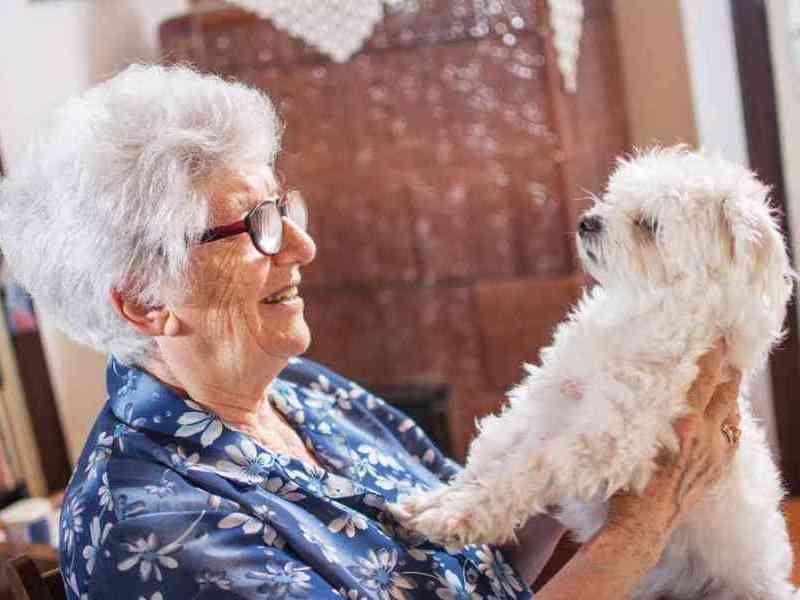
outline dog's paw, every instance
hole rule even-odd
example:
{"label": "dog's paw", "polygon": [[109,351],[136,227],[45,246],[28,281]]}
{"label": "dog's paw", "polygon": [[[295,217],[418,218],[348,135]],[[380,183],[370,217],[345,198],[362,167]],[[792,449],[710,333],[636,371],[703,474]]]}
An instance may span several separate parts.
{"label": "dog's paw", "polygon": [[427,492],[409,497],[396,504],[392,505],[391,510],[395,517],[408,528],[417,531],[435,543],[451,546],[461,546],[474,543],[485,543],[496,541],[491,534],[482,527],[483,520],[476,498],[461,490],[454,490],[449,487],[443,487]]}

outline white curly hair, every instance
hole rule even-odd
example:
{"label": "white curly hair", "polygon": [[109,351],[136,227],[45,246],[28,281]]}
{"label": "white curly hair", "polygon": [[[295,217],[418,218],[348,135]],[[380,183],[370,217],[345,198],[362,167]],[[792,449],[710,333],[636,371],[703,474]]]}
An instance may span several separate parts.
{"label": "white curly hair", "polygon": [[123,287],[146,305],[164,305],[166,290],[188,290],[188,246],[208,226],[209,206],[201,184],[214,174],[273,164],[279,147],[281,125],[271,102],[262,92],[244,85],[197,72],[188,67],[137,64],[65,103],[28,147],[26,155],[10,176],[0,181],[0,246],[14,277],[31,293],[39,308],[73,339],[131,363],[155,354],[155,342],[124,322],[110,302],[110,290]]}

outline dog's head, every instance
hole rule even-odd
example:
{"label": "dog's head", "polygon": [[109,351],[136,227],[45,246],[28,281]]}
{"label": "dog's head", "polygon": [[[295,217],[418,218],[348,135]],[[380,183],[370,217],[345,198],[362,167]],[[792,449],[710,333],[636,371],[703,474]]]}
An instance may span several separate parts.
{"label": "dog's head", "polygon": [[633,292],[667,289],[701,295],[716,291],[721,299],[729,302],[738,293],[755,301],[761,312],[771,315],[770,321],[782,321],[793,283],[793,275],[782,238],[768,203],[768,189],[747,169],[721,159],[691,152],[684,147],[657,149],[620,161],[611,177],[606,191],[580,219],[577,239],[580,256],[588,272],[607,289],[625,287]]}

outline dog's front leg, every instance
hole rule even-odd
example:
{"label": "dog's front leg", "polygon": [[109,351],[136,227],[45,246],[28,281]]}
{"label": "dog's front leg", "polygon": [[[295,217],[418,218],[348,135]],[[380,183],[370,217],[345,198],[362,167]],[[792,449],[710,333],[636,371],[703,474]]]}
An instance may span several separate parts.
{"label": "dog's front leg", "polygon": [[551,452],[547,435],[511,410],[498,417],[489,417],[481,423],[481,433],[472,443],[466,468],[448,485],[405,499],[395,506],[395,514],[410,527],[420,532],[432,540],[443,544],[498,543],[512,539],[516,528],[534,514],[544,511],[547,505],[560,498],[559,480],[554,471],[552,462],[545,458]]}
{"label": "dog's front leg", "polygon": [[[558,397],[559,405],[549,401],[547,390],[533,390],[540,402],[523,402],[521,397],[500,415],[489,417],[481,423],[480,433],[471,445],[467,466],[449,485],[403,500],[394,512],[410,527],[439,543],[500,543],[513,539],[515,529],[529,518],[568,498],[591,500],[635,483],[649,473],[652,463],[653,439],[636,420],[619,411],[619,402],[631,394],[613,381],[582,388],[580,397],[573,397],[571,406]],[[641,447],[633,442],[637,436],[649,440]]]}

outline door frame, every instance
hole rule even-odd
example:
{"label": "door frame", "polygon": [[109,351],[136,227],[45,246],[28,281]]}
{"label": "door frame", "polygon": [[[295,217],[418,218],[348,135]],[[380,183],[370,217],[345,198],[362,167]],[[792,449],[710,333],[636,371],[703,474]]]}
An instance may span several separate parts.
{"label": "door frame", "polygon": [[[794,257],[784,178],[782,151],[769,35],[767,7],[764,0],[730,0],[741,88],[741,92],[750,165],[771,188],[772,204],[777,210],[793,263]],[[769,360],[773,399],[780,452],[780,461],[785,485],[792,495],[800,495],[800,405],[794,392],[800,365],[800,340],[798,336],[797,288],[790,302],[785,323],[786,337],[774,351]]]}

